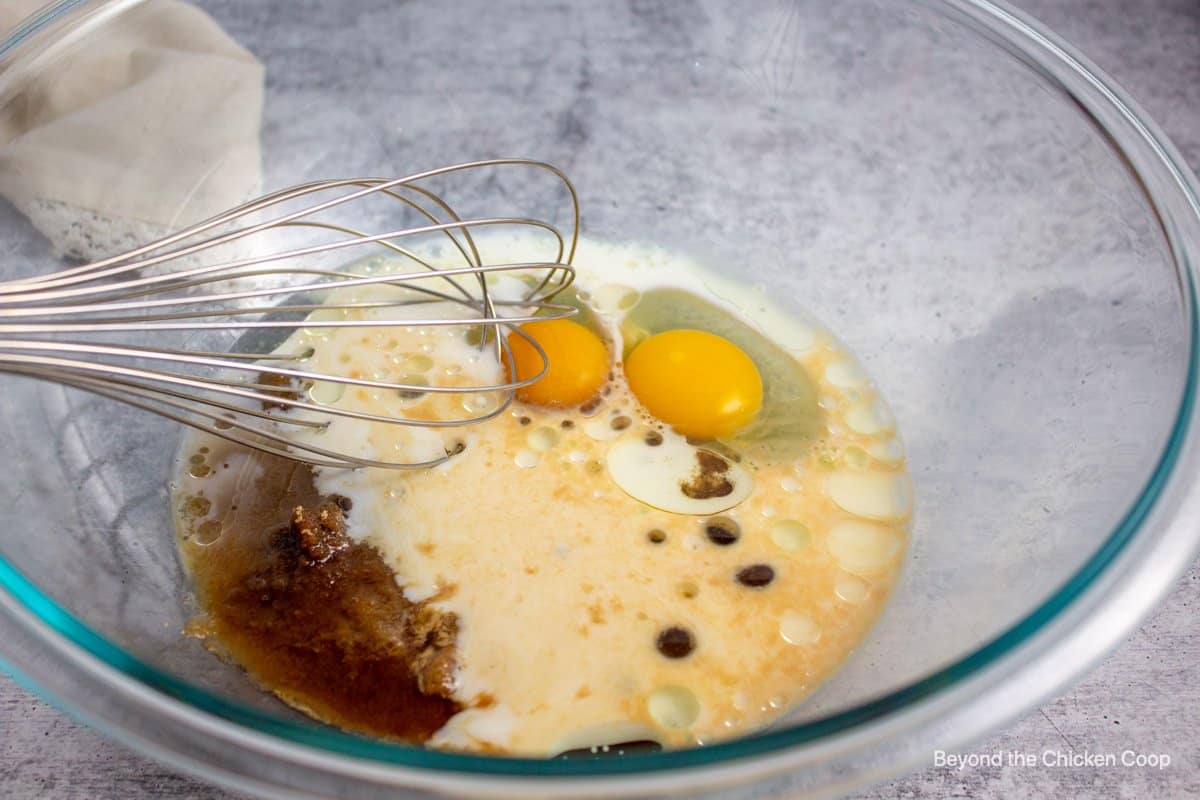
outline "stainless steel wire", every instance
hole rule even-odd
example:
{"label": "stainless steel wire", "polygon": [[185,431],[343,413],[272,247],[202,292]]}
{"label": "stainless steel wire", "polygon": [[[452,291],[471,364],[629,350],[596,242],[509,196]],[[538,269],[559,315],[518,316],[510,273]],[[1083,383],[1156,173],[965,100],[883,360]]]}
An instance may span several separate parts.
{"label": "stainless steel wire", "polygon": [[[572,316],[574,307],[554,300],[571,284],[580,224],[577,191],[561,170],[543,162],[525,159],[492,159],[458,164],[391,179],[367,178],[315,181],[271,193],[120,255],[42,275],[0,282],[0,371],[50,381],[115,399],[246,446],[322,466],[412,468],[436,466],[454,453],[418,463],[370,459],[344,451],[314,435],[339,416],[374,424],[454,427],[479,423],[505,412],[516,390],[540,378],[549,366],[544,349],[518,326],[523,322]],[[468,325],[481,332],[479,347],[489,349],[501,364],[512,364],[508,333],[523,337],[543,359],[541,372],[528,378],[474,386],[429,386],[320,372],[304,366],[314,352],[280,352],[277,347],[297,329]],[[533,171],[561,184],[569,231],[536,216],[463,217],[430,183],[487,171],[509,175],[518,170]],[[503,400],[487,412],[456,419],[432,420],[407,417],[398,401],[395,414],[371,414],[313,400],[305,391],[325,383],[390,392],[500,393]],[[551,258],[521,263],[488,263],[480,253],[478,232],[506,228],[530,229],[547,238]],[[365,203],[394,205],[389,221],[401,215],[417,223],[367,232],[347,223]],[[493,297],[492,279],[504,274],[522,276],[529,287],[525,295],[504,302]],[[404,242],[440,237],[456,261],[434,263]],[[366,259],[366,253],[387,255],[405,271],[365,272],[348,265]],[[341,290],[375,286],[403,287],[409,291],[350,301]],[[449,302],[466,311],[461,317],[412,314],[412,308]],[[346,313],[406,307],[403,319]],[[190,344],[215,336],[235,343],[228,351]]]}

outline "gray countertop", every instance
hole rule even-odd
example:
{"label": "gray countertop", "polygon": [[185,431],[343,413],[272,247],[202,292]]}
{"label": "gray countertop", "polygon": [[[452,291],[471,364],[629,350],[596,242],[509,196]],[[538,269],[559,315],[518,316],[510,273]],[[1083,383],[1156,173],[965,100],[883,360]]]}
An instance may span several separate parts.
{"label": "gray countertop", "polygon": [[[860,794],[860,798],[1200,797],[1200,626],[1195,622],[1200,603],[1200,566],[1193,566],[1163,606],[1135,635],[1076,687],[1026,715],[1008,729],[951,755],[999,757],[1004,764],[936,765],[933,760],[919,772]],[[1021,5],[1070,41],[1123,85],[1165,129],[1193,168],[1200,170],[1200,2],[1196,0],[1025,0]],[[0,678],[0,798],[88,798],[92,800],[137,797],[225,799],[234,797],[128,751],[63,716],[5,678]],[[1044,759],[1068,755],[1169,756],[1169,766],[1047,765]],[[1012,764],[1013,754],[1032,754],[1032,765]]]}

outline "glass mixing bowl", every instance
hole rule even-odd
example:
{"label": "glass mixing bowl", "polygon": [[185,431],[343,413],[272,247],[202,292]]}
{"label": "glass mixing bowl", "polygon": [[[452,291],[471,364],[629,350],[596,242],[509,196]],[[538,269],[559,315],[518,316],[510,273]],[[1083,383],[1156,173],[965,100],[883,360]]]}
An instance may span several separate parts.
{"label": "glass mixing bowl", "polygon": [[[1196,183],[1171,146],[1120,90],[1061,42],[1013,10],[984,2],[839,2],[567,4],[545,1],[396,4],[390,0],[256,4],[210,0],[198,3],[265,66],[265,78],[237,108],[215,103],[198,115],[186,84],[109,117],[84,148],[122,158],[121,186],[88,185],[95,203],[144,182],[179,224],[236,184],[202,161],[230,139],[231,120],[257,121],[256,93],[264,85],[261,130],[246,157],[269,189],[317,178],[396,174],[479,157],[523,155],[558,163],[577,182],[588,236],[663,243],[816,314],[862,356],[901,423],[916,484],[918,517],[903,580],[882,619],[842,671],[768,732],[695,750],[584,760],[526,760],[433,752],[346,735],[293,714],[180,632],[192,611],[171,534],[167,478],[180,432],[172,423],[81,393],[17,378],[5,379],[0,434],[10,477],[0,484],[0,656],[6,669],[70,712],[138,749],[241,791],[273,795],[355,798],[440,795],[772,797],[798,793],[831,794],[897,773],[1002,724],[1076,677],[1117,643],[1152,607],[1195,554],[1197,498],[1195,268],[1200,247]],[[60,1],[30,18],[0,45],[0,166],[5,194],[16,196],[31,161],[7,156],[24,133],[62,112],[37,99],[50,87],[74,103],[107,80],[139,81],[156,45],[186,54],[194,41],[162,22],[180,9],[172,0]],[[11,278],[61,267],[54,245],[7,202],[0,207],[1,273]],[[86,59],[128,36],[143,47],[88,70]],[[180,144],[181,114],[193,140]]]}

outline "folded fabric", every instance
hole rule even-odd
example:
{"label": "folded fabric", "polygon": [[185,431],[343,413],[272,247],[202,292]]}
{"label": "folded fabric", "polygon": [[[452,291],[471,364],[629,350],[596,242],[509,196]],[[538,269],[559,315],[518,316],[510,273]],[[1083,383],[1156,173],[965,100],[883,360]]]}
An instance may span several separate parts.
{"label": "folded fabric", "polygon": [[[179,0],[154,0],[131,9],[73,44],[0,110],[0,191],[50,240],[59,254],[91,261],[121,252],[186,224],[207,218],[261,192],[260,124],[263,93],[263,68],[254,56],[237,44],[205,13]],[[12,29],[45,0],[5,0],[0,6],[0,34]]]}

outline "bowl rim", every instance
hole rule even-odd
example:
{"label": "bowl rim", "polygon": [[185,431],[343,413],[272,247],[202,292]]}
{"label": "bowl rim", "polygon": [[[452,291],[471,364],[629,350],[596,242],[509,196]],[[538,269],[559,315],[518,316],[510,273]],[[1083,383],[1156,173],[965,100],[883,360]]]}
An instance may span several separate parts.
{"label": "bowl rim", "polygon": [[[737,780],[734,761],[757,777],[796,767],[795,760],[774,758],[801,746],[861,749],[864,744],[897,756],[864,731],[868,723],[887,721],[910,731],[952,708],[976,708],[978,719],[952,737],[961,741],[1005,722],[1078,675],[1116,645],[1152,609],[1200,548],[1200,533],[1178,523],[1182,508],[1194,500],[1188,486],[1197,471],[1197,444],[1188,437],[1197,419],[1198,343],[1196,272],[1200,247],[1200,199],[1196,178],[1163,134],[1109,77],[1025,14],[993,0],[917,0],[969,26],[1037,70],[1069,93],[1129,162],[1173,252],[1189,339],[1183,390],[1165,447],[1136,500],[1088,560],[1031,612],[970,653],[908,685],[854,707],[792,727],[770,730],[696,749],[628,756],[618,759],[571,761],[458,754],[383,742],[305,722],[293,722],[241,706],[190,685],[142,661],[96,633],[42,591],[0,554],[0,592],[16,602],[0,602],[0,618],[27,614],[42,637],[62,639],[53,648],[103,676],[112,689],[195,728],[290,761],[315,759],[332,772],[369,776],[373,764],[383,771],[374,780],[441,787],[447,772],[464,779],[458,787],[478,791],[484,778],[502,781],[504,792],[514,791],[513,779],[530,792],[542,793],[552,781],[560,791],[571,777],[638,778],[665,772],[687,776],[687,783],[712,782],[714,766],[723,769],[723,779]],[[107,5],[132,6],[130,0],[56,0],[0,42],[0,63],[71,13]],[[1111,609],[1113,600],[1096,594],[1121,577],[1137,592],[1112,592],[1127,603],[1125,612],[1084,645],[1064,631],[1084,611]],[[1015,705],[982,707],[983,689],[1011,688],[1023,676],[1028,687]],[[1156,543],[1170,545],[1171,559],[1151,572],[1129,560]],[[246,791],[234,775],[221,776],[168,749],[158,756]],[[90,720],[119,737],[139,741],[131,732],[107,720]],[[0,665],[35,686],[29,669],[0,659]],[[915,763],[910,746],[883,771]],[[1069,651],[1072,663],[1048,670],[1047,663]],[[87,715],[77,697],[56,702]],[[572,784],[572,791],[595,791],[595,785]],[[1044,671],[1041,679],[1029,680],[1035,667]],[[1139,550],[1130,545],[1153,535]],[[153,745],[140,741],[139,748],[154,751]]]}

